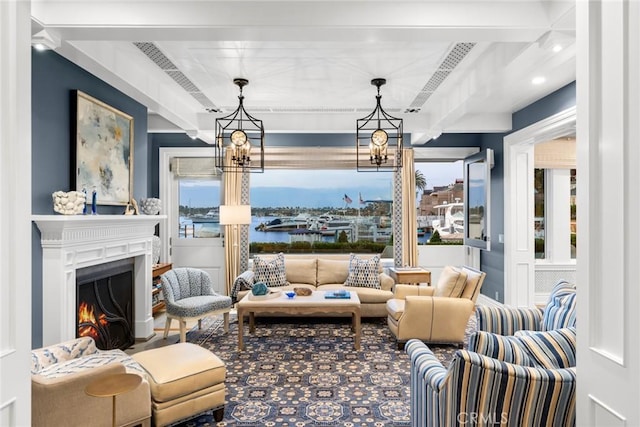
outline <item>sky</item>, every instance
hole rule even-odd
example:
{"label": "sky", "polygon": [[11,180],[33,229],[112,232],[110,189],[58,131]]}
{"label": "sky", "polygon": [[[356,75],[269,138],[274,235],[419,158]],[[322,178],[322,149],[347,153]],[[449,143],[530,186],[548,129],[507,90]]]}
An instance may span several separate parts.
{"label": "sky", "polygon": [[[301,201],[307,207],[323,207],[328,206],[345,207],[344,197],[346,195],[353,201],[350,207],[357,207],[360,195],[365,200],[388,199],[392,198],[392,172],[359,172],[351,170],[266,170],[264,173],[251,174],[251,194],[252,206],[258,207],[295,206],[302,206]],[[428,188],[450,184],[463,177],[462,161],[452,163],[416,163],[416,170],[420,170],[425,177]],[[213,200],[219,200],[219,190],[208,181],[183,181],[180,196],[180,204],[195,207],[208,207],[214,205]]]}

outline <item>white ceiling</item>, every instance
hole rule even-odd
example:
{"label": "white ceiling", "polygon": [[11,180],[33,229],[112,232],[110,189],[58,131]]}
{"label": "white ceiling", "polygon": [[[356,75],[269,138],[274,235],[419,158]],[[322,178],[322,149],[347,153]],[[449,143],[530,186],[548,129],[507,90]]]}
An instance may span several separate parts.
{"label": "white ceiling", "polygon": [[[374,78],[387,78],[387,84],[381,88],[383,108],[392,115],[403,118],[405,131],[412,133],[412,144],[422,143],[441,132],[501,132],[510,130],[512,113],[575,80],[575,2],[508,0],[497,1],[455,0],[390,1],[236,0],[162,1],[32,0],[33,32],[45,29],[62,43],[57,52],[149,107],[149,132],[197,131],[200,138],[211,141],[215,118],[236,109],[238,89],[231,81],[238,76],[251,81],[244,90],[246,111],[263,120],[266,132],[355,132],[355,121],[374,109],[376,88],[369,83]],[[168,59],[169,73],[164,71],[133,43],[142,41]],[[469,52],[451,60],[451,51],[458,52],[464,46]],[[533,77],[546,77],[546,82],[534,86]],[[182,77],[182,87],[169,75]],[[563,47],[558,53],[552,49],[557,43]],[[207,112],[207,106],[222,112]]]}

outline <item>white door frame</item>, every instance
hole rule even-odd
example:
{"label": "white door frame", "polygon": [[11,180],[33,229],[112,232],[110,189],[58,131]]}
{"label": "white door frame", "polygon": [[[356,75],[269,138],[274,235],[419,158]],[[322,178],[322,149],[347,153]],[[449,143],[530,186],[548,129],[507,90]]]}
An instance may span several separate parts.
{"label": "white door frame", "polygon": [[532,232],[534,221],[533,175],[534,157],[534,147],[536,143],[556,138],[575,131],[576,121],[576,107],[572,107],[556,114],[509,135],[504,138],[504,221],[505,287],[504,292],[505,304],[515,306],[533,306],[535,302],[535,277],[534,236]]}
{"label": "white door frame", "polygon": [[172,189],[173,178],[170,172],[170,164],[171,158],[183,156],[186,157],[213,157],[216,150],[212,147],[161,147],[159,150],[159,194],[161,201],[161,211],[167,214],[167,220],[161,222],[160,229],[162,244],[162,261],[171,262],[171,255],[169,237],[173,235],[172,231],[173,224],[172,220],[178,213],[171,210],[179,206],[176,201]]}
{"label": "white door frame", "polygon": [[10,427],[31,425],[31,381],[30,366],[32,343],[32,260],[31,249],[33,226],[31,220],[32,209],[31,160],[32,140],[31,129],[31,6],[30,1],[9,0],[0,3],[0,87],[0,198],[4,201],[0,219],[0,269],[4,275],[0,287],[0,369],[2,380],[0,386],[0,425]]}

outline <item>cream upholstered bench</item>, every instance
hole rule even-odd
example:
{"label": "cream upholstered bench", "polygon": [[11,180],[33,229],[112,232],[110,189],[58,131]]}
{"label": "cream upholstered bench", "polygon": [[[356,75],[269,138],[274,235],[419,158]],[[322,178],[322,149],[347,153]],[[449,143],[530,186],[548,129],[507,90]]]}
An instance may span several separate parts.
{"label": "cream upholstered bench", "polygon": [[145,351],[131,355],[147,373],[147,378],[150,386],[152,407],[152,419],[155,426],[163,426],[213,408],[215,421],[221,421],[224,413],[226,368],[224,363],[210,351],[191,343],[179,343]]}

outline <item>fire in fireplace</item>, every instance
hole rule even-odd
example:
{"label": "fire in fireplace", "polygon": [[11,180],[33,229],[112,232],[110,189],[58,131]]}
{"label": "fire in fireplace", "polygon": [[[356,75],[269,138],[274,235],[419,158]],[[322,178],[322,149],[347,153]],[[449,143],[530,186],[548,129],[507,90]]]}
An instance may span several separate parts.
{"label": "fire in fireplace", "polygon": [[123,350],[131,346],[135,340],[133,327],[134,291],[134,259],[131,258],[76,270],[77,303],[76,320],[77,328],[76,337],[91,336],[96,342],[97,347],[104,350],[118,348]]}

